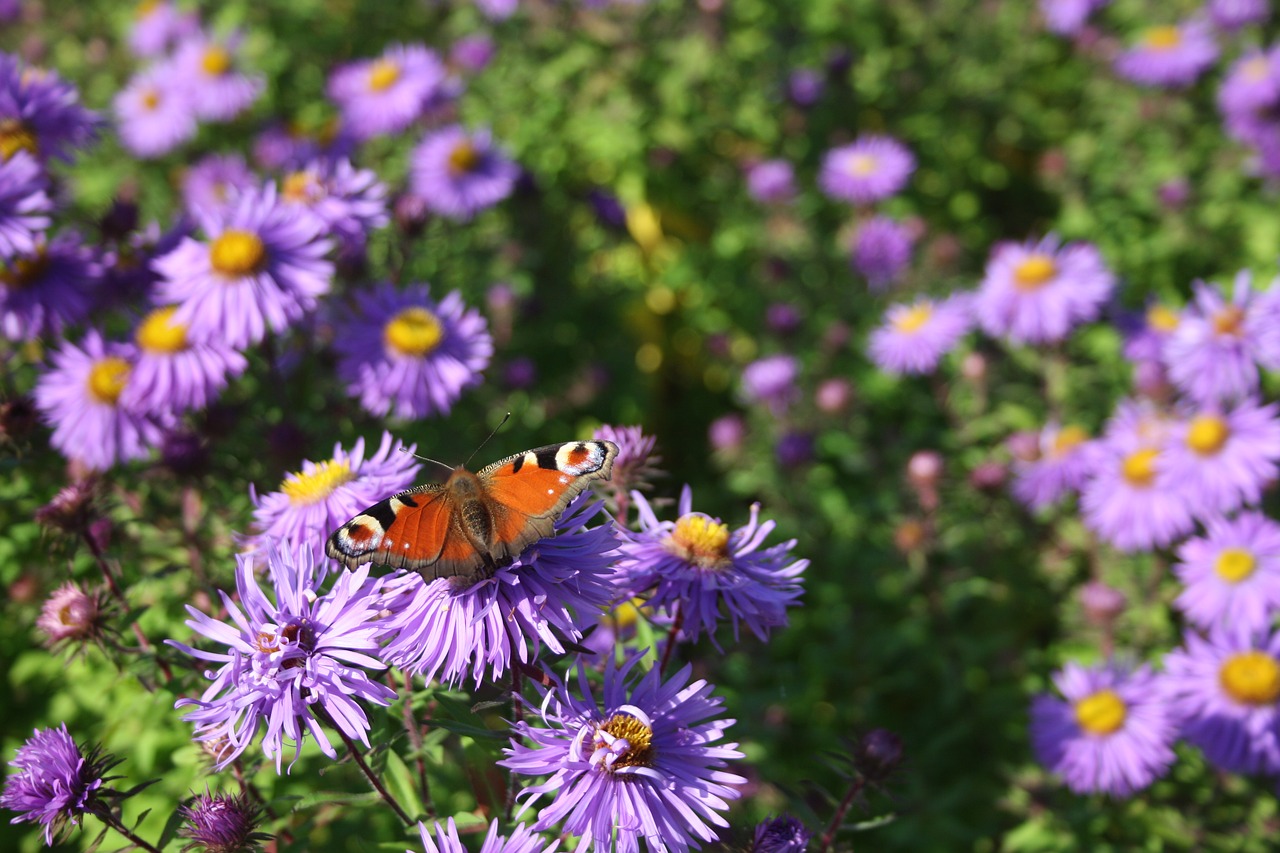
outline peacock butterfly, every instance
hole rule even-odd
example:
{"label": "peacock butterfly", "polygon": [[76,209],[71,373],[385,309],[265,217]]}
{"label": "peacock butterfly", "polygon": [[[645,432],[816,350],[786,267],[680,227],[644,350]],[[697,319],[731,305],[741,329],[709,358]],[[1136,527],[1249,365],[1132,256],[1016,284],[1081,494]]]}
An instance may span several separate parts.
{"label": "peacock butterfly", "polygon": [[334,532],[327,541],[326,554],[352,568],[369,562],[416,571],[430,578],[457,576],[471,580],[491,576],[503,562],[515,558],[534,541],[554,535],[554,524],[569,503],[594,480],[609,480],[618,448],[612,441],[592,440],[555,444],[518,453],[472,473],[462,466],[455,468],[445,482],[419,486],[398,493],[364,510]]}

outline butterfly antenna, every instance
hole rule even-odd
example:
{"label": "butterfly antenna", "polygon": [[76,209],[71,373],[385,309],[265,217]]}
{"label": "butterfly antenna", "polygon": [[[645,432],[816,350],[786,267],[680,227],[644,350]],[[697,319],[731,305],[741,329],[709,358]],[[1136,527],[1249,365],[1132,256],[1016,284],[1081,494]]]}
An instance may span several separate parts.
{"label": "butterfly antenna", "polygon": [[452,472],[454,467],[435,459],[421,455],[411,451],[406,447],[401,445],[399,449],[401,452],[406,453],[418,459],[439,465]]}
{"label": "butterfly antenna", "polygon": [[475,448],[462,467],[466,468],[477,452],[485,446],[485,444],[497,434],[511,417],[511,413],[507,412],[502,420],[480,444]]}

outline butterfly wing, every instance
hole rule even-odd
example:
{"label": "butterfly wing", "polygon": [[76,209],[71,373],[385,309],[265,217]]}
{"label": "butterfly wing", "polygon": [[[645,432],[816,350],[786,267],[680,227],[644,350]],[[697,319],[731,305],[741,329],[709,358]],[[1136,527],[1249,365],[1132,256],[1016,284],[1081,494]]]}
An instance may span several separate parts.
{"label": "butterfly wing", "polygon": [[[442,484],[429,484],[398,493],[368,508],[350,520],[331,535],[326,546],[326,554],[352,568],[371,562],[396,568],[418,570],[436,563],[448,551],[457,556],[457,546],[450,535],[452,523],[452,506]],[[475,551],[463,540],[467,550]]]}

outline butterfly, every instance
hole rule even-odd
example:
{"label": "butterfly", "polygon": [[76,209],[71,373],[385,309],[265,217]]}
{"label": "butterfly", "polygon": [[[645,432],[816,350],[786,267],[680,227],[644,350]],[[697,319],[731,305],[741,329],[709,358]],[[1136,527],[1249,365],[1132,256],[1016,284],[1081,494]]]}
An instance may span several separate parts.
{"label": "butterfly", "polygon": [[327,541],[326,554],[352,568],[368,562],[417,571],[428,578],[457,577],[473,580],[491,576],[500,566],[517,557],[532,543],[554,535],[554,525],[571,501],[595,480],[609,480],[619,447],[611,441],[592,440],[554,444],[515,454],[473,473],[462,466],[456,467],[445,482],[418,486],[398,493],[364,510],[334,532]]}

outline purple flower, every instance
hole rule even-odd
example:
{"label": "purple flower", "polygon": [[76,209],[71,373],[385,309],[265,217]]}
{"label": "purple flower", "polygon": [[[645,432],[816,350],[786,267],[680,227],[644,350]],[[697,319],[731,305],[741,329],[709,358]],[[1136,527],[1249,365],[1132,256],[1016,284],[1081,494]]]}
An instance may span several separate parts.
{"label": "purple flower", "polygon": [[46,421],[53,427],[52,445],[69,458],[78,460],[92,470],[105,470],[120,462],[143,458],[162,441],[165,420],[126,403],[124,393],[129,383],[136,352],[131,345],[104,342],[96,331],[89,331],[79,347],[67,342],[52,356],[53,366],[38,379],[34,393],[37,405]]}
{"label": "purple flower", "polygon": [[251,105],[265,89],[265,80],[260,76],[250,76],[239,70],[239,50],[241,38],[236,32],[217,39],[201,32],[185,39],[176,49],[173,59],[173,75],[181,82],[198,118],[210,121],[229,121]]}
{"label": "purple flower", "polygon": [[911,230],[908,226],[885,216],[874,216],[859,226],[850,261],[853,269],[866,279],[869,287],[874,292],[882,292],[897,281],[910,262],[914,241]]}
{"label": "purple flower", "polygon": [[476,73],[484,69],[492,59],[496,50],[493,40],[484,34],[476,34],[459,38],[452,46],[449,53],[449,61],[452,66],[461,68],[472,73]]}
{"label": "purple flower", "polygon": [[755,829],[753,842],[750,853],[805,853],[812,833],[799,819],[786,814],[759,823]]}
{"label": "purple flower", "polygon": [[187,211],[194,215],[203,209],[217,210],[230,206],[242,192],[257,186],[257,179],[239,154],[211,154],[196,162],[182,177],[182,194]]}
{"label": "purple flower", "polygon": [[0,53],[0,158],[8,159],[17,150],[24,150],[42,161],[52,158],[69,160],[73,150],[85,146],[94,138],[99,122],[98,116],[80,106],[78,91],[55,72],[27,66],[8,54]]}
{"label": "purple flower", "polygon": [[155,413],[170,412],[176,413],[202,409],[214,400],[230,379],[239,375],[247,368],[247,359],[218,338],[190,341],[186,326],[174,320],[176,306],[167,306],[151,311],[136,328],[135,337],[137,352],[127,386],[122,395],[122,404]]}
{"label": "purple flower", "polygon": [[1262,632],[1269,628],[1275,613],[1280,609],[1280,525],[1257,512],[1246,512],[1233,519],[1216,518],[1208,521],[1206,536],[1190,538],[1179,547],[1174,572],[1186,587],[1174,602],[1192,624],[1205,629],[1233,627],[1246,632]]}
{"label": "purple flower", "polygon": [[808,108],[816,104],[821,97],[825,88],[825,81],[821,73],[811,68],[800,68],[793,71],[789,76],[787,82],[787,96],[797,107]]}
{"label": "purple flower", "polygon": [[624,555],[617,568],[617,584],[636,594],[653,588],[647,606],[682,616],[681,639],[696,641],[704,630],[716,643],[715,634],[722,618],[730,621],[737,641],[740,624],[745,624],[760,640],[767,640],[771,629],[787,625],[786,608],[796,605],[802,592],[800,577],[810,560],[792,558],[793,539],[764,549],[763,543],[776,526],[774,521],[759,521],[759,504],[753,504],[748,524],[732,531],[720,520],[692,510],[692,492],[686,484],[680,496],[677,521],[659,521],[648,501],[638,493],[633,493],[641,528],[638,533],[630,533],[621,549]]}
{"label": "purple flower", "polygon": [[968,294],[957,294],[945,299],[937,301],[922,296],[912,304],[895,304],[886,310],[884,323],[871,333],[868,346],[869,357],[883,370],[895,374],[923,374],[934,370],[942,356],[953,349],[957,343],[972,327],[972,297]]}
{"label": "purple flower", "polygon": [[605,424],[596,429],[592,435],[592,439],[610,441],[620,448],[614,461],[611,478],[605,485],[611,492],[619,482],[629,484],[633,488],[643,489],[650,486],[650,478],[665,474],[657,466],[661,461],[661,457],[655,453],[656,437],[644,433],[642,426],[616,426]]}
{"label": "purple flower", "polygon": [[1257,504],[1266,485],[1280,473],[1280,412],[1275,404],[1263,406],[1247,398],[1229,410],[1216,407],[1201,410],[1173,429],[1164,448],[1163,465],[1170,487],[1183,490],[1197,515],[1205,517],[1232,512],[1241,506]]}
{"label": "purple flower", "polygon": [[1247,52],[1232,64],[1218,92],[1218,107],[1227,119],[1228,128],[1232,135],[1246,142],[1258,142],[1262,136],[1255,130],[1263,123],[1271,123],[1275,108],[1280,104],[1280,48],[1274,47],[1268,50],[1254,49]]}
{"label": "purple flower", "polygon": [[78,825],[81,814],[106,812],[107,806],[99,800],[99,795],[107,793],[102,784],[111,780],[103,775],[119,762],[96,748],[86,754],[75,744],[64,722],[59,728],[39,729],[20,747],[10,765],[15,769],[6,782],[0,805],[19,814],[11,822],[38,822],[43,825],[45,842],[50,847],[68,825]]}
{"label": "purple flower", "polygon": [[139,158],[154,158],[168,153],[195,136],[197,129],[195,106],[181,87],[182,83],[173,70],[164,64],[139,73],[115,96],[114,105],[119,135],[126,149]]}
{"label": "purple flower", "polygon": [[747,426],[740,414],[730,413],[716,419],[708,426],[708,441],[715,450],[725,452],[739,449],[745,441],[747,433]]}
{"label": "purple flower", "polygon": [[1165,344],[1170,335],[1177,329],[1181,321],[1180,313],[1163,304],[1157,303],[1150,306],[1143,316],[1142,325],[1136,330],[1128,334],[1123,350],[1124,357],[1135,363],[1160,362]]}
{"label": "purple flower", "polygon": [[245,192],[233,205],[221,210],[204,208],[196,212],[208,243],[186,236],[175,250],[155,260],[152,266],[163,278],[157,289],[158,302],[179,304],[174,321],[186,325],[192,338],[218,337],[237,349],[260,342],[269,330],[279,333],[314,308],[318,297],[328,291],[334,265],[324,258],[332,243],[322,236],[319,220],[281,205],[273,183],[260,190]]}
{"label": "purple flower", "polygon": [[275,591],[274,604],[261,590],[255,577],[253,556],[237,555],[237,601],[224,592],[219,592],[232,624],[219,622],[188,605],[190,629],[228,648],[225,652],[200,651],[173,640],[165,642],[198,659],[220,665],[200,699],[179,698],[174,707],[195,707],[182,718],[196,724],[196,740],[216,745],[219,771],[247,749],[260,727],[264,727],[263,751],[280,769],[285,739],[295,744],[294,762],[300,754],[305,733],[309,731],[324,754],[335,759],[337,754],[324,730],[327,723],[367,745],[368,719],[358,700],[386,707],[396,692],[371,679],[364,669],[381,670],[386,666],[377,659],[379,636],[386,630],[379,615],[385,604],[380,592],[381,580],[368,579],[368,566],[356,571],[343,570],[329,592],[319,594],[324,572],[317,572],[308,552],[291,553],[271,548],[266,553],[267,569]]}
{"label": "purple flower", "polygon": [[1132,670],[1110,663],[1090,670],[1070,661],[1053,679],[1065,702],[1051,695],[1038,695],[1031,708],[1031,738],[1039,761],[1062,778],[1075,793],[1105,793],[1124,798],[1152,783],[1167,771],[1175,758],[1171,746],[1177,735],[1176,724],[1157,691],[1158,677],[1145,665]]}
{"label": "purple flower", "polygon": [[197,13],[180,11],[175,3],[164,0],[145,0],[135,9],[135,16],[128,35],[129,46],[137,56],[150,57],[162,54],[183,38],[196,34],[199,30],[199,21]]}
{"label": "purple flower", "polygon": [[[27,151],[17,150],[6,159],[0,156],[0,259],[7,261],[17,255],[33,255],[51,221],[49,215],[54,206],[48,195],[48,180],[38,162]],[[0,296],[0,307],[5,302]]]}
{"label": "purple flower", "polygon": [[[548,840],[539,836],[526,824],[516,824],[509,837],[498,834],[498,820],[491,821],[487,834],[481,846],[480,853],[553,853],[559,845],[559,839]],[[432,829],[422,823],[417,824],[425,853],[469,853],[467,846],[462,843],[453,818],[449,818],[446,825],[441,825],[437,820],[433,822],[435,837],[432,837]]]}
{"label": "purple flower", "polygon": [[410,171],[410,189],[423,199],[430,210],[447,218],[464,221],[511,195],[520,172],[520,168],[494,146],[487,131],[469,132],[460,126],[452,125],[428,134],[412,153]]}
{"label": "purple flower", "polygon": [[253,158],[259,168],[272,171],[299,168],[316,159],[332,159],[351,158],[359,141],[350,127],[334,119],[323,124],[319,129],[312,132],[294,124],[273,123],[260,133],[253,144]]}
{"label": "purple flower", "polygon": [[1078,34],[1094,11],[1106,5],[1111,0],[1039,0],[1039,9],[1046,22],[1047,29],[1056,34],[1066,36],[1073,36]]}
{"label": "purple flower", "polygon": [[498,21],[505,20],[513,15],[517,9],[519,0],[475,0],[475,4],[486,18],[492,21]]}
{"label": "purple flower", "polygon": [[321,462],[303,461],[301,470],[286,475],[279,490],[260,496],[251,485],[250,492],[257,534],[252,543],[259,548],[267,547],[271,542],[286,543],[294,550],[309,550],[316,565],[331,565],[325,555],[325,540],[333,531],[372,504],[415,484],[421,467],[411,455],[417,448],[397,442],[393,453],[393,437],[384,431],[379,448],[366,458],[364,438],[358,438],[350,451],[335,443],[332,458]]}
{"label": "purple flower", "polygon": [[1249,25],[1265,23],[1269,17],[1270,11],[1268,0],[1207,0],[1207,10],[1214,24],[1223,30],[1234,31]]}
{"label": "purple flower", "polygon": [[487,577],[468,584],[453,578],[426,579],[415,573],[403,574],[390,584],[403,607],[391,626],[395,631],[383,657],[403,670],[454,685],[469,677],[479,686],[488,671],[495,681],[517,663],[532,663],[542,645],[561,655],[567,650],[560,638],[576,643],[616,592],[610,581],[617,542],[612,523],[585,526],[603,514],[603,504],[581,495],[555,523],[556,535],[531,544],[515,561]]}
{"label": "purple flower", "polygon": [[1087,243],[1068,243],[1062,246],[1056,236],[1050,235],[1038,241],[1030,240],[1022,244],[1002,242],[993,249],[973,305],[979,322],[988,335],[1008,338],[1016,343],[1042,344],[1061,341],[1077,323],[1094,320],[1116,284],[1115,276],[1107,267],[1096,247]]}
{"label": "purple flower", "polygon": [[388,223],[386,188],[371,170],[356,169],[347,159],[318,159],[310,162],[303,168],[289,173],[282,181],[281,200],[286,206],[295,206],[317,217],[326,231],[337,238],[344,250],[357,250],[363,247],[368,233]]}
{"label": "purple flower", "polygon": [[415,122],[443,93],[447,75],[445,67],[434,52],[421,45],[396,44],[388,47],[378,59],[366,59],[343,65],[333,72],[328,83],[328,94],[338,105],[345,123],[360,140],[378,135],[399,133]]}
{"label": "purple flower", "polygon": [[851,144],[831,149],[825,155],[818,178],[819,188],[832,199],[860,204],[865,204],[894,195],[905,186],[916,165],[915,157],[904,145],[891,137],[870,135],[860,137]]}
{"label": "purple flower", "polygon": [[437,303],[431,298],[428,285],[415,285],[398,292],[393,284],[383,283],[362,295],[357,309],[339,323],[334,343],[339,352],[338,375],[348,384],[348,392],[359,398],[363,407],[374,415],[411,419],[447,414],[464,389],[479,383],[481,372],[487,367],[494,348],[484,320],[478,312],[467,308],[456,290]]}
{"label": "purple flower", "polygon": [[1015,460],[1013,491],[1018,499],[1034,510],[1040,510],[1055,503],[1068,493],[1079,490],[1095,470],[1104,454],[1097,443],[1090,440],[1088,434],[1082,427],[1072,424],[1065,425],[1049,424],[1038,435],[1038,454],[1034,460]]}
{"label": "purple flower", "polygon": [[65,231],[48,243],[38,242],[34,250],[0,262],[0,333],[12,340],[31,340],[43,335],[60,333],[65,326],[78,323],[89,313],[95,293],[101,280],[101,267],[75,232]]}
{"label": "purple flower", "polygon": [[74,643],[81,644],[100,638],[105,627],[104,603],[101,595],[87,593],[76,583],[67,581],[50,595],[43,605],[41,613],[35,624],[45,635],[49,644],[53,648]]}
{"label": "purple flower", "polygon": [[1280,633],[1250,634],[1241,630],[1217,629],[1203,637],[1188,631],[1182,647],[1165,655],[1164,694],[1182,727],[1185,740],[1200,748],[1211,763],[1224,770],[1243,773],[1275,773],[1280,770]]}
{"label": "purple flower", "polygon": [[527,808],[548,794],[553,801],[541,810],[535,831],[561,825],[563,834],[579,836],[578,851],[637,853],[641,837],[650,853],[681,852],[718,838],[717,828],[729,826],[721,815],[747,779],[722,770],[727,761],[744,757],[734,743],[717,744],[733,721],[712,719],[721,712],[721,700],[710,697],[713,687],[702,680],[688,683],[691,668],[687,666],[665,683],[656,667],[641,676],[632,675],[641,657],[632,657],[619,668],[609,656],[599,703],[582,667],[578,668],[578,697],[558,677],[539,704],[541,726],[522,720],[514,726],[516,736],[500,764],[518,774],[550,778],[521,792]]}
{"label": "purple flower", "polygon": [[184,853],[201,850],[207,853],[245,853],[261,849],[260,844],[272,837],[255,831],[261,819],[262,810],[247,793],[235,794],[211,794],[206,790],[205,794],[196,796],[191,803],[182,805],[179,810],[185,824],[179,829],[179,835],[190,840],[182,849]]}
{"label": "purple flower", "polygon": [[800,368],[799,361],[794,357],[783,353],[758,359],[745,367],[742,376],[743,395],[748,402],[765,404],[776,414],[781,414],[797,399],[798,391],[796,384]]}
{"label": "purple flower", "polygon": [[748,167],[746,175],[748,192],[756,201],[767,204],[776,204],[786,202],[792,199],[795,193],[793,168],[787,160],[772,159],[754,163]]}
{"label": "purple flower", "polygon": [[1218,48],[1206,23],[1199,20],[1191,20],[1178,25],[1165,25],[1149,27],[1140,36],[1137,43],[1116,58],[1115,67],[1119,75],[1140,84],[1169,87],[1184,87],[1193,83],[1217,61]]}

